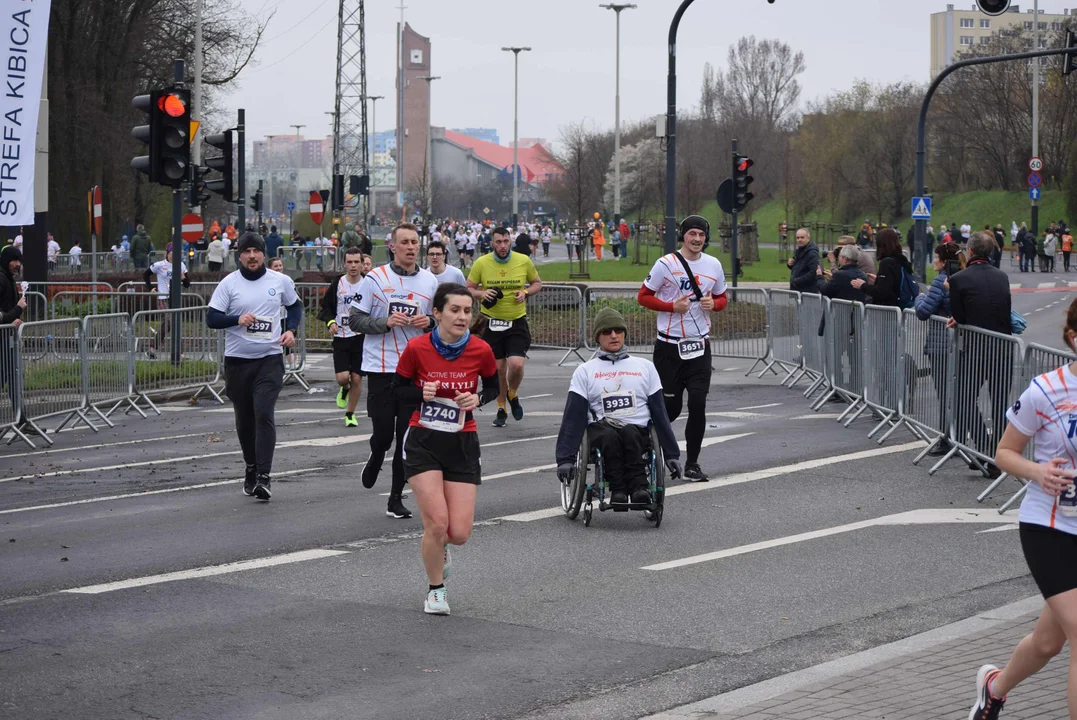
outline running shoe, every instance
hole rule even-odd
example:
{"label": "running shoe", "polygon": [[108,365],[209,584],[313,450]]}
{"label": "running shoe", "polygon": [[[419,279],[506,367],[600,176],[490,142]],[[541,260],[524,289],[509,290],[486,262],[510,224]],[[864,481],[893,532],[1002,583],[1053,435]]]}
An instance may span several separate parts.
{"label": "running shoe", "polygon": [[697,463],[687,463],[684,467],[684,479],[688,482],[705,482],[709,481],[709,477],[703,473],[699,464]]}
{"label": "running shoe", "polygon": [[373,488],[376,483],[384,457],[375,457],[374,453],[371,453],[366,463],[362,472],[362,483],[364,487],[368,489]]}
{"label": "running shoe", "polygon": [[969,720],[997,720],[1007,698],[993,697],[989,691],[989,683],[1000,674],[1000,670],[994,665],[985,665],[980,668],[977,678],[977,695],[975,703],[970,711]]}
{"label": "running shoe", "polygon": [[257,482],[253,492],[254,497],[267,502],[271,497],[271,492],[270,488],[271,482],[269,475],[264,473],[257,476]]}
{"label": "running shoe", "polygon": [[447,597],[445,588],[439,588],[434,590],[430,590],[424,604],[424,612],[428,614],[450,616],[450,609],[447,601]]}
{"label": "running shoe", "polygon": [[450,577],[452,562],[452,556],[450,551],[450,547],[446,544],[444,551],[443,579],[447,579]]}
{"label": "running shoe", "polygon": [[257,482],[256,466],[252,465],[246,465],[245,476],[243,490],[243,494],[247,496],[253,496]]}
{"label": "running shoe", "polygon": [[386,514],[389,517],[397,519],[408,519],[412,517],[412,513],[404,506],[400,497],[390,497],[387,507]]}
{"label": "running shoe", "polygon": [[345,427],[358,427],[357,419],[356,421],[353,413],[346,413],[345,418]]}
{"label": "running shoe", "polygon": [[504,427],[506,424],[508,415],[505,409],[499,407],[496,416],[492,422],[492,426],[497,427]]}
{"label": "running shoe", "polygon": [[339,409],[343,409],[347,407],[348,388],[341,386],[338,391],[338,394],[336,398],[336,403]]}
{"label": "running shoe", "polygon": [[514,420],[518,421],[522,420],[524,413],[522,406],[518,397],[509,400],[509,404],[511,409]]}

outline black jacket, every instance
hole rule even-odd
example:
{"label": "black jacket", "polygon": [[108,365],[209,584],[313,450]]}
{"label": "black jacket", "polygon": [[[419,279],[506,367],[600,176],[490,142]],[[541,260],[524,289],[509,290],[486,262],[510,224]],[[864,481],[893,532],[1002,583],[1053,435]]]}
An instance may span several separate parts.
{"label": "black jacket", "polygon": [[819,266],[819,252],[815,243],[810,241],[807,245],[797,248],[793,256],[793,264],[790,269],[790,289],[795,291],[812,293],[817,291],[817,280],[816,270]]}
{"label": "black jacket", "polygon": [[977,259],[972,261],[966,269],[949,277],[951,314],[958,325],[968,325],[1007,335],[1012,335],[1011,314],[1011,296],[1007,274],[982,259]]}
{"label": "black jacket", "polygon": [[19,299],[18,286],[8,267],[0,268],[0,325],[6,325],[21,317],[23,309],[17,305]]}
{"label": "black jacket", "polygon": [[818,284],[818,292],[823,295],[832,299],[838,299],[864,303],[868,302],[865,291],[852,288],[851,281],[858,278],[867,282],[867,276],[855,264],[844,266],[833,272],[830,280],[824,282],[820,280]]}
{"label": "black jacket", "polygon": [[862,287],[869,297],[872,304],[888,306],[897,306],[900,293],[903,272],[912,276],[913,272],[911,264],[907,258],[903,255],[886,257],[879,261],[876,279],[873,284],[867,284]]}

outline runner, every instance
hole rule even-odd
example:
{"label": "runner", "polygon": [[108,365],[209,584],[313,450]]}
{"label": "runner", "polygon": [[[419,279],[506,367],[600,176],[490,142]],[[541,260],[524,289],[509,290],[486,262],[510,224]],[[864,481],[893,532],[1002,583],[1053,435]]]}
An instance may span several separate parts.
{"label": "runner", "polygon": [[[147,291],[153,291],[153,277],[156,276],[157,290],[158,294],[156,306],[158,310],[169,310],[169,299],[171,291],[172,266],[172,253],[170,249],[166,254],[166,260],[153,263],[149,268],[144,270],[143,277]],[[169,337],[172,321],[171,314],[165,314],[157,333],[153,338],[147,353],[151,359],[156,357],[156,352],[164,340]],[[181,283],[184,288],[190,288],[190,283],[186,265],[181,260]]]}
{"label": "runner", "polygon": [[395,436],[397,440],[392,463],[392,483],[386,515],[398,519],[411,518],[411,512],[401,503],[405,480],[403,460],[403,440],[414,405],[394,399],[392,385],[400,355],[410,340],[421,334],[434,324],[431,303],[438,286],[436,278],[428,271],[417,266],[420,245],[417,226],[403,223],[392,231],[389,245],[394,261],[375,269],[361,282],[359,297],[352,302],[349,319],[350,330],[365,335],[362,368],[368,377],[367,413],[374,423],[370,443],[371,453],[361,475],[364,488],[372,488],[376,482],[385,456]]}
{"label": "runner", "polygon": [[[226,329],[225,350],[226,393],[233,402],[237,433],[246,465],[243,494],[267,501],[271,498],[271,471],[276,439],[274,408],[283,383],[284,366],[281,349],[294,346],[296,334],[303,316],[303,306],[288,278],[265,268],[265,243],[258,234],[247,232],[238,241],[240,268],[226,276],[216,288],[209,303],[207,325],[213,329]],[[287,328],[283,333],[277,319],[281,305],[287,307]]]}
{"label": "runner", "polygon": [[[993,665],[983,665],[978,672],[976,701],[969,714],[969,720],[993,720],[998,717],[1009,692],[1046,665],[1069,642],[1071,649],[1077,644],[1077,487],[1073,484],[1077,471],[1077,439],[1073,430],[1077,425],[1077,362],[1036,377],[1007,414],[1008,425],[997,446],[995,465],[1015,477],[1028,479],[1027,490],[1019,511],[1020,541],[1031,574],[1047,603],[1031,634],[1019,642],[1006,666],[1001,671]],[[1070,719],[1077,718],[1077,654],[1070,654],[1067,697]],[[1069,306],[1063,331],[1064,343],[1072,350],[1077,349],[1077,300]],[[1021,457],[1030,440],[1034,440],[1034,461]]]}
{"label": "runner", "polygon": [[318,319],[326,324],[332,337],[333,362],[339,389],[336,401],[338,408],[345,409],[345,427],[358,427],[354,414],[362,391],[362,377],[365,373],[362,368],[364,336],[352,331],[348,322],[352,302],[359,297],[361,283],[364,277],[363,269],[364,255],[359,248],[353,246],[345,250],[344,260],[345,274],[334,277],[323,296]]}
{"label": "runner", "polygon": [[437,278],[439,285],[450,283],[465,285],[466,280],[461,270],[453,266],[446,264],[446,249],[444,244],[437,239],[430,243],[427,253],[430,271]]}
{"label": "runner", "polygon": [[493,252],[476,260],[468,277],[467,287],[482,305],[481,314],[486,321],[483,338],[490,345],[498,364],[500,393],[497,399],[498,409],[492,424],[496,427],[504,427],[507,421],[506,398],[511,408],[514,419],[520,421],[525,413],[517,395],[524,375],[524,365],[531,342],[526,313],[526,298],[541,291],[541,280],[530,258],[511,249],[511,233],[507,228],[497,227],[492,234]]}
{"label": "runner", "polygon": [[679,239],[681,250],[658,259],[640,289],[637,299],[641,305],[657,312],[658,333],[653,358],[661,379],[667,410],[671,423],[681,414],[684,392],[688,392],[688,416],[685,429],[686,448],[685,479],[690,482],[704,482],[709,479],[700,468],[698,461],[706,424],[706,398],[709,391],[712,370],[709,337],[711,326],[710,313],[723,310],[727,306],[726,284],[722,265],[716,257],[702,254],[704,246],[709,240],[709,223],[705,218],[693,214],[680,223]]}
{"label": "runner", "polygon": [[394,381],[394,392],[400,403],[418,407],[412,413],[404,442],[405,475],[415,494],[423,524],[421,553],[430,586],[423,610],[428,614],[449,615],[444,581],[449,575],[452,561],[448,545],[464,545],[472,532],[477,486],[481,483],[480,448],[473,411],[498,396],[497,363],[487,343],[469,333],[473,300],[465,286],[449,282],[439,287],[432,303],[437,324],[431,333],[412,339],[401,356]]}

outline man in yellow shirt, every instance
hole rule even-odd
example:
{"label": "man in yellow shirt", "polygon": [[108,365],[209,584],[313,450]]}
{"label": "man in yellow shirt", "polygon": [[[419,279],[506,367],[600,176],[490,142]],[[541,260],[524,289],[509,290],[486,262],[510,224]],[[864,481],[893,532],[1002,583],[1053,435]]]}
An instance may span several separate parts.
{"label": "man in yellow shirt", "polygon": [[494,427],[504,427],[507,421],[506,398],[511,408],[514,419],[518,421],[523,418],[523,409],[518,398],[518,390],[524,376],[524,364],[531,340],[526,314],[526,298],[541,291],[541,280],[529,256],[511,251],[510,230],[499,226],[492,233],[491,245],[492,252],[474,261],[466,284],[474,298],[481,302],[481,314],[486,318],[486,327],[481,337],[491,346],[498,366],[500,389],[497,414],[493,422]]}

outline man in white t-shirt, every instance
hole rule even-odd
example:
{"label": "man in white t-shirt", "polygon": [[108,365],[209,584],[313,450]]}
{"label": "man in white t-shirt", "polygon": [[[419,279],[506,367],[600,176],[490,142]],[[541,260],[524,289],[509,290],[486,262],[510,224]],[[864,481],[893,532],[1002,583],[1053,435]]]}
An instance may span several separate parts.
{"label": "man in white t-shirt", "polygon": [[447,250],[443,242],[437,241],[432,241],[427,251],[429,270],[437,279],[439,285],[447,283],[456,283],[466,285],[466,279],[460,269],[447,264]]}
{"label": "man in white t-shirt", "polygon": [[[144,273],[143,277],[147,291],[153,291],[153,279],[156,275],[158,295],[157,306],[159,310],[167,310],[173,269],[172,260],[172,251],[167,251],[166,260],[153,263]],[[190,286],[185,263],[181,262],[181,280],[184,288]]]}
{"label": "man in white t-shirt", "polygon": [[967,221],[960,226],[960,233],[964,243],[967,244],[970,239],[971,231],[971,225]]}
{"label": "man in white t-shirt", "polygon": [[81,259],[82,249],[80,245],[80,240],[76,238],[73,242],[73,245],[69,251],[71,267],[76,268],[81,267]]}
{"label": "man in white t-shirt", "polygon": [[706,398],[709,391],[712,370],[709,337],[711,329],[710,313],[724,310],[727,303],[725,273],[717,258],[702,253],[709,238],[709,222],[704,218],[695,214],[684,219],[679,228],[680,251],[658,258],[637,295],[640,304],[657,312],[658,335],[654,351],[654,362],[662,381],[667,412],[671,421],[676,420],[681,413],[684,393],[688,393],[688,417],[685,430],[686,446],[685,479],[691,482],[703,482],[708,480],[698,463],[706,422]]}
{"label": "man in white t-shirt", "polygon": [[60,246],[51,233],[47,233],[47,250],[48,268],[50,272],[55,271],[55,265],[61,250]]}
{"label": "man in white t-shirt", "polygon": [[[216,288],[209,303],[207,324],[211,329],[225,330],[225,359],[226,393],[233,402],[237,433],[246,467],[243,493],[261,500],[269,500],[271,496],[270,476],[276,440],[274,410],[284,377],[283,349],[293,347],[303,315],[303,305],[288,277],[265,268],[265,244],[260,235],[248,231],[238,239],[240,268],[226,276]],[[283,332],[279,318],[281,306],[287,308],[286,327]]]}
{"label": "man in white t-shirt", "polygon": [[362,368],[364,336],[351,330],[349,323],[351,305],[360,295],[365,256],[359,247],[350,247],[345,250],[344,259],[345,274],[336,276],[330,281],[322,299],[318,320],[325,323],[332,337],[332,351],[335,375],[339,388],[336,401],[338,408],[345,409],[345,427],[358,427],[354,414],[362,389],[362,377],[365,373]]}
{"label": "man in white t-shirt", "polygon": [[400,355],[409,341],[434,325],[432,301],[439,284],[433,274],[417,265],[420,247],[418,228],[412,224],[401,224],[392,231],[389,246],[394,261],[370,271],[361,284],[359,296],[351,305],[349,324],[351,331],[365,335],[362,368],[368,378],[367,412],[373,423],[369,458],[362,472],[362,484],[371,489],[376,482],[386,453],[396,437],[396,444],[392,464],[392,483],[386,514],[397,519],[411,518],[411,512],[402,504],[402,494],[406,480],[403,462],[403,441],[414,406],[401,402],[394,396],[392,385]]}
{"label": "man in white t-shirt", "polygon": [[622,315],[612,308],[604,308],[598,312],[593,325],[594,338],[599,348],[595,357],[577,368],[572,377],[556,445],[557,473],[562,482],[570,482],[574,475],[576,458],[585,430],[592,446],[602,450],[604,472],[612,493],[611,502],[615,504],[647,505],[653,501],[648,491],[647,451],[651,449],[650,426],[653,422],[668,467],[674,477],[681,475],[680,452],[665,406],[658,371],[649,360],[629,355],[625,348],[626,324]]}

